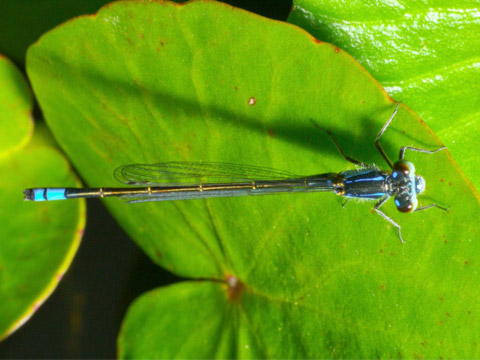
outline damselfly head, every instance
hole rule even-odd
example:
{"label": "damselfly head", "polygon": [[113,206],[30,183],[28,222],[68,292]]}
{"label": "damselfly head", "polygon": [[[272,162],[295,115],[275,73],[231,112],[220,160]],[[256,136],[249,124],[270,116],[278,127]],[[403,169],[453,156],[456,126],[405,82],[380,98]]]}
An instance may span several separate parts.
{"label": "damselfly head", "polygon": [[404,160],[399,160],[393,165],[392,177],[395,181],[397,186],[397,194],[394,201],[397,208],[400,212],[408,213],[415,211],[418,205],[416,195],[424,190],[425,183],[422,177],[415,175],[415,166],[411,162]]}

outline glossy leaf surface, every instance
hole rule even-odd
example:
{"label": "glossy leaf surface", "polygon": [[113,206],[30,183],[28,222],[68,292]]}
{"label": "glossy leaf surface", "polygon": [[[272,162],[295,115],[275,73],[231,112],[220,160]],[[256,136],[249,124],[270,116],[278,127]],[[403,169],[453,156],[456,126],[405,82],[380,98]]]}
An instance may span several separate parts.
{"label": "glossy leaf surface", "polygon": [[[420,202],[450,206],[449,213],[436,209],[406,215],[397,213],[391,201],[384,210],[401,224],[407,245],[400,244],[396,230],[371,210],[373,203],[352,201],[342,208],[343,199],[331,194],[290,194],[273,196],[127,205],[115,198],[105,203],[132,238],[159,264],[184,277],[204,279],[154,291],[139,299],[131,308],[119,339],[119,356],[125,358],[182,357],[345,357],[410,356],[423,350],[423,340],[432,344],[427,353],[432,357],[442,353],[441,340],[447,349],[459,348],[456,340],[468,315],[475,322],[479,315],[473,309],[477,291],[472,264],[476,262],[478,197],[445,151],[433,155],[407,153],[429,186]],[[328,136],[313,126],[311,120],[331,131],[347,154],[364,161],[386,166],[372,142],[395,107],[384,91],[349,55],[331,45],[321,44],[297,27],[265,19],[216,2],[194,2],[181,6],[166,2],[117,2],[93,16],[78,18],[45,35],[28,53],[28,72],[50,128],[89,186],[114,186],[113,169],[124,164],[175,161],[219,161],[264,166],[307,175],[355,168],[340,156]],[[403,143],[434,150],[442,145],[411,110],[402,105],[381,143],[393,159]],[[457,302],[459,290],[469,287],[463,302]],[[473,340],[465,338],[464,351],[474,349]],[[446,313],[464,314],[451,319]],[[429,288],[420,286],[428,278]]]}
{"label": "glossy leaf surface", "polygon": [[0,210],[0,339],[3,339],[28,320],[52,292],[68,267],[79,244],[85,221],[85,202],[49,204],[24,203],[22,191],[27,187],[44,186],[53,182],[62,182],[66,185],[78,184],[67,162],[57,150],[48,145],[48,134],[45,130],[37,131],[31,139],[32,124],[31,115],[32,100],[24,78],[5,58],[0,63],[0,81],[2,85],[0,95],[0,121],[0,142],[3,153],[0,159],[0,198],[2,202]]}
{"label": "glossy leaf surface", "polygon": [[479,1],[458,0],[454,1],[438,0],[416,1],[412,0],[396,1],[383,0],[377,1],[294,0],[294,6],[289,21],[302,27],[320,40],[335,44],[351,54],[356,59],[381,83],[392,97],[403,102],[419,113],[428,123],[448,148],[476,188],[480,188],[480,162],[476,152],[480,130],[480,94],[479,90],[480,76],[480,5]]}

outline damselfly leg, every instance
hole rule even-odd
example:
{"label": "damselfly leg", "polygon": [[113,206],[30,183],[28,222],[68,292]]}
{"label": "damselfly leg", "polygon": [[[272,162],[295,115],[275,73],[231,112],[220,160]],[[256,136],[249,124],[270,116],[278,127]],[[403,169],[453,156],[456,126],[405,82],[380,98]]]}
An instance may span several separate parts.
{"label": "damselfly leg", "polygon": [[435,150],[428,150],[417,148],[406,146],[402,147],[401,146],[400,152],[399,159],[403,160],[404,158],[404,154],[406,150],[409,150],[423,153],[432,154],[442,150],[444,150],[447,148],[444,146],[439,148]]}
{"label": "damselfly leg", "polygon": [[385,152],[379,142],[380,138],[381,138],[393,119],[397,113],[399,107],[401,103],[399,102],[398,102],[393,112],[378,134],[375,140],[375,145],[377,149],[385,160],[389,166],[389,167],[393,169],[393,164],[386,153]]}
{"label": "damselfly leg", "polygon": [[319,126],[316,122],[312,120],[313,125],[318,129],[326,133],[330,138],[344,159],[356,165],[358,165],[364,167],[366,166],[366,164],[351,157],[345,154],[345,153],[339,145],[338,143],[331,133],[327,130]]}
{"label": "damselfly leg", "polygon": [[402,243],[405,243],[401,235],[401,226],[379,209],[390,197],[391,196],[387,196],[383,198],[375,205],[374,210],[382,217],[389,222],[398,229],[399,238]]}
{"label": "damselfly leg", "polygon": [[[396,106],[392,114],[380,131],[375,140],[375,144],[378,150],[383,157],[392,169],[393,167],[392,163],[388,156],[384,151],[379,142],[380,139],[385,132],[388,127],[395,116],[399,107],[401,103],[399,102]],[[429,150],[408,146],[403,146],[400,150],[399,156],[399,160],[403,160],[405,155],[405,151],[408,150],[428,154],[433,154],[442,150],[446,150],[445,146],[438,148],[434,150]],[[415,212],[425,210],[431,208],[436,207],[443,210],[448,211],[448,208],[443,207],[436,204],[431,204],[426,206],[418,208],[414,210]],[[386,219],[399,228],[399,234],[400,232],[400,227],[398,224],[394,223],[392,219]],[[384,203],[382,202],[378,207],[378,203],[376,207],[377,212],[379,211],[378,208]],[[385,219],[386,215],[382,213]]]}
{"label": "damselfly leg", "polygon": [[425,190],[425,181],[422,176],[416,175],[413,163],[403,159],[406,150],[432,154],[444,149],[444,147],[434,150],[425,150],[408,146],[401,147],[399,161],[392,163],[383,149],[379,141],[396,115],[399,103],[393,112],[376,137],[375,146],[392,170],[386,171],[373,164],[368,165],[345,154],[340,145],[331,133],[314,123],[315,127],[326,133],[330,138],[344,159],[358,166],[356,169],[348,169],[340,172],[320,173],[309,175],[298,175],[285,171],[253,165],[213,162],[182,162],[174,161],[151,164],[129,164],[119,167],[115,172],[115,178],[129,187],[66,188],[62,187],[52,187],[30,188],[24,190],[24,199],[30,201],[43,201],[88,198],[100,198],[115,197],[125,199],[129,202],[172,201],[289,193],[332,192],[347,199],[353,198],[376,201],[375,210],[379,215],[398,229],[399,238],[403,242],[400,225],[379,209],[392,197],[398,210],[405,213],[424,210],[434,207],[448,210],[435,204],[419,208],[417,196]]}
{"label": "damselfly leg", "polygon": [[[404,212],[420,211],[435,207],[444,210],[449,210],[436,204],[417,208],[417,204],[416,195],[422,193],[425,187],[425,182],[421,176],[415,176],[414,172],[415,170],[413,164],[404,160],[405,151],[409,150],[423,153],[432,154],[447,148],[443,147],[433,150],[428,150],[407,146],[401,147],[400,152],[399,159],[395,164],[391,161],[381,145],[380,140],[395,117],[401,103],[397,103],[396,107],[389,118],[379,132],[374,142],[377,149],[392,170],[392,179],[390,184],[386,187],[384,192],[379,194],[380,199],[374,207],[374,210],[383,218],[397,228],[401,242],[405,242],[402,237],[401,232],[401,226],[390,217],[380,210],[381,206],[391,197],[395,195],[395,203],[399,211]],[[345,154],[339,144],[331,133],[314,123],[315,127],[326,133],[334,143],[340,153],[346,160],[362,167],[368,167],[363,162],[356,160]],[[353,194],[346,193],[342,195],[347,196],[347,200],[342,206],[343,208],[350,197],[360,197],[357,193]],[[362,182],[366,179],[358,179]],[[350,173],[348,176],[353,177]]]}
{"label": "damselfly leg", "polygon": [[[398,102],[392,114],[380,131],[377,136],[375,140],[375,145],[382,156],[390,167],[393,168],[393,164],[379,142],[380,139],[383,135],[397,113],[399,106],[402,103]],[[446,149],[445,146],[434,150],[430,150],[422,149],[408,146],[404,146],[400,148],[399,161],[404,159],[405,150],[409,150],[423,153],[432,154],[442,150]]]}

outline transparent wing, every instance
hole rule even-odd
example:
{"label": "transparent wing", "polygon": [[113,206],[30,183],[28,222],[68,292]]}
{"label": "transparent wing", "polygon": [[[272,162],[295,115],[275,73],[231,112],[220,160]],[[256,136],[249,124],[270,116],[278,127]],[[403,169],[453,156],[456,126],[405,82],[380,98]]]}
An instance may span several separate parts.
{"label": "transparent wing", "polygon": [[285,179],[300,178],[296,174],[269,168],[256,166],[226,163],[206,162],[165,162],[167,163],[149,164],[134,164],[121,166],[115,170],[114,175],[116,179],[122,183],[129,185],[177,185],[211,183],[224,183],[248,181],[261,180],[281,180]]}

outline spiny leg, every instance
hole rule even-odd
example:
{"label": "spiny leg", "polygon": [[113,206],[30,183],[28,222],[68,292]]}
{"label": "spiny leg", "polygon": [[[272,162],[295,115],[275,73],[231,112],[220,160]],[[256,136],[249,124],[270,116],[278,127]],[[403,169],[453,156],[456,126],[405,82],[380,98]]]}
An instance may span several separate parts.
{"label": "spiny leg", "polygon": [[399,159],[402,160],[403,160],[405,151],[408,150],[424,153],[431,154],[435,153],[439,151],[444,150],[447,148],[444,146],[435,150],[428,150],[417,148],[412,147],[408,146],[403,146],[405,147],[402,147],[401,146]]}
{"label": "spiny leg", "polygon": [[401,229],[400,225],[395,222],[394,220],[389,217],[379,209],[390,197],[388,196],[386,196],[377,203],[374,208],[377,213],[382,217],[389,222],[394,226],[398,228],[398,231],[399,237],[402,243],[405,243],[401,235]]}
{"label": "spiny leg", "polygon": [[320,127],[315,121],[311,120],[314,126],[318,129],[324,132],[328,135],[335,145],[340,153],[344,158],[346,160],[350,162],[360,166],[364,167],[368,166],[366,164],[362,162],[352,158],[349,156],[347,156],[341,148],[336,140],[331,133],[327,130]]}
{"label": "spiny leg", "polygon": [[381,146],[379,142],[380,139],[388,127],[395,116],[399,107],[401,103],[399,102],[398,102],[391,116],[390,117],[384,125],[378,134],[375,140],[375,146],[382,156],[386,161],[390,167],[391,168],[393,168],[393,164]]}
{"label": "spiny leg", "polygon": [[435,207],[445,211],[447,211],[450,209],[443,207],[442,207],[436,204],[431,204],[423,207],[417,208],[414,212],[420,211]]}

